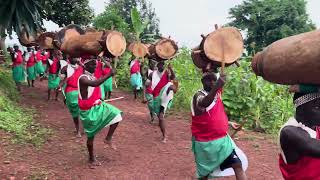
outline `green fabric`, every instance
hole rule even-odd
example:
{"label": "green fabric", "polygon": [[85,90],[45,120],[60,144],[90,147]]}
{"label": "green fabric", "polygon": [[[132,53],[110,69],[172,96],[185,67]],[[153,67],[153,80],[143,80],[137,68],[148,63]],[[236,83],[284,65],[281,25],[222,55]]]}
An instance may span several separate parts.
{"label": "green fabric", "polygon": [[153,102],[154,104],[153,99],[153,95],[148,93],[146,93],[146,98],[148,102],[147,105],[148,103],[148,107],[150,111],[150,112],[154,112],[153,107]]}
{"label": "green fabric", "polygon": [[310,85],[304,84],[303,85],[299,85],[299,91],[302,93],[312,93],[319,92],[319,86],[314,85]]}
{"label": "green fabric", "polygon": [[59,78],[58,74],[50,74],[49,72],[48,83],[48,88],[51,89],[55,89],[59,87],[60,80],[60,76]]}
{"label": "green fabric", "polygon": [[117,115],[121,114],[121,111],[115,107],[111,105],[104,102],[103,102],[99,105],[97,105],[93,107],[89,110],[84,111],[80,110],[80,118],[82,121],[84,129],[86,133],[88,138],[94,137],[96,133],[97,133],[102,129],[108,125]]}
{"label": "green fabric", "polygon": [[[194,137],[192,137],[192,150],[194,154],[196,165],[198,178],[206,176],[212,173],[215,169],[220,167],[220,166],[229,155],[231,154],[235,147],[234,143],[229,135],[226,135],[225,137],[215,140],[207,142],[202,142],[196,141]],[[208,178],[212,178],[214,177],[210,177]]]}
{"label": "green fabric", "polygon": [[104,87],[104,91],[107,92],[112,92],[113,88],[112,86],[113,80],[111,76],[110,78],[109,78],[103,83]]}
{"label": "green fabric", "polygon": [[[157,114],[158,116],[160,113],[160,109],[162,101],[161,103],[161,97],[164,92],[164,89],[166,88],[162,88],[162,90],[161,90],[159,95],[155,98],[153,98],[153,105],[152,112]],[[167,108],[168,109],[170,109],[172,105],[172,100],[171,100],[168,105]]]}
{"label": "green fabric", "polygon": [[71,113],[72,117],[75,118],[79,117],[79,113],[80,109],[79,111],[78,100],[78,91],[76,90],[74,91],[72,91],[65,94],[66,98],[66,104],[70,113]]}
{"label": "green fabric", "polygon": [[14,81],[17,83],[20,82],[24,82],[25,80],[25,72],[24,67],[22,64],[14,67],[13,66],[12,72]]}
{"label": "green fabric", "polygon": [[27,80],[35,80],[37,75],[35,67],[36,67],[35,64],[34,66],[28,67],[27,68]]}
{"label": "green fabric", "polygon": [[101,93],[101,99],[104,100],[105,100],[105,93],[104,84],[102,84],[100,85]]}
{"label": "green fabric", "polygon": [[47,65],[46,64],[42,64],[44,71],[46,71]]}
{"label": "green fabric", "polygon": [[35,66],[36,71],[37,75],[38,73],[39,75],[44,73],[45,71],[44,67],[43,66],[41,61],[37,62]]}
{"label": "green fabric", "polygon": [[130,80],[131,86],[135,89],[139,90],[142,89],[142,78],[140,73],[134,73],[136,74],[131,74]]}

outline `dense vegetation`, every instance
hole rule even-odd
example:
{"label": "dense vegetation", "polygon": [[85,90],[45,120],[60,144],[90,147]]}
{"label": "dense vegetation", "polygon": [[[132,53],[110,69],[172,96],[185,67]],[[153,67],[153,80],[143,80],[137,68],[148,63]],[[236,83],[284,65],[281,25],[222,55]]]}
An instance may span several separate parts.
{"label": "dense vegetation", "polygon": [[33,121],[35,116],[33,109],[26,109],[21,107],[17,104],[19,100],[19,94],[16,89],[15,85],[12,79],[11,71],[3,67],[0,67],[0,124],[0,128],[8,132],[14,136],[13,141],[21,143],[30,143],[36,146],[40,146],[44,141],[48,134],[50,133],[49,130],[42,127],[38,124]]}
{"label": "dense vegetation", "polygon": [[[227,76],[227,82],[224,89],[223,99],[229,119],[244,124],[247,128],[275,134],[279,129],[280,127],[293,113],[294,108],[292,102],[292,97],[287,90],[287,86],[272,84],[255,75],[251,69],[250,58],[245,57],[240,61],[241,67],[236,67],[232,66],[227,68],[226,72]],[[174,99],[173,109],[179,111],[189,111],[191,99],[196,91],[202,88],[201,81],[201,71],[195,67],[190,56],[190,50],[186,48],[181,48],[179,54],[172,62],[177,78],[179,81],[179,90]],[[121,58],[116,78],[119,86],[126,89],[130,89],[129,76],[129,69],[128,62],[131,56],[128,52]]]}

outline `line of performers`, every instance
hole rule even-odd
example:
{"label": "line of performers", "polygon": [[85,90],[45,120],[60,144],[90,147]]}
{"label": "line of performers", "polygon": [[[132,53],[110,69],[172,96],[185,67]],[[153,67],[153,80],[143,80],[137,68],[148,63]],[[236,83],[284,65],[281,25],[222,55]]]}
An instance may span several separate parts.
{"label": "line of performers", "polygon": [[[59,50],[42,51],[38,47],[30,48],[24,53],[20,51],[18,46],[14,44],[14,49],[8,48],[13,61],[13,78],[19,90],[27,74],[28,85],[33,86],[37,76],[42,78],[47,76],[48,82],[48,100],[51,100],[51,91],[55,92],[56,101],[61,90],[67,106],[75,124],[76,136],[81,137],[79,125],[80,118],[87,136],[87,146],[89,154],[89,164],[91,168],[101,165],[94,154],[94,136],[105,127],[109,127],[109,130],[103,141],[112,149],[117,149],[111,139],[119,123],[122,119],[122,111],[104,101],[111,98],[113,81],[112,77],[116,74],[116,70],[111,66],[112,60],[88,55],[80,58],[68,58],[67,64],[62,63],[61,59],[66,59]],[[223,87],[226,80],[226,75],[218,73],[217,68],[203,70],[201,81],[204,88],[197,91],[191,101],[191,117],[192,149],[195,159],[198,179],[207,179],[213,177],[236,175],[236,179],[247,179],[245,172],[248,166],[248,161],[245,155],[236,145],[228,134],[228,128],[238,129],[239,125],[228,120],[222,100]],[[318,88],[314,86],[301,85],[292,87],[290,91],[295,92],[294,101],[296,108],[295,118],[291,118],[280,131],[280,138],[281,152],[279,162],[281,171],[285,179],[316,179],[320,177],[320,173],[316,168],[319,161],[319,123],[316,119],[320,113],[319,102],[320,97]],[[158,117],[160,129],[162,133],[161,142],[166,143],[168,139],[166,132],[165,112],[172,104],[174,95],[178,89],[178,84],[176,80],[176,76],[170,63],[166,66],[164,61],[149,60],[147,71],[143,67],[145,63],[136,58],[129,60],[130,82],[136,100],[140,91],[143,95],[143,101],[148,107],[152,124]]]}

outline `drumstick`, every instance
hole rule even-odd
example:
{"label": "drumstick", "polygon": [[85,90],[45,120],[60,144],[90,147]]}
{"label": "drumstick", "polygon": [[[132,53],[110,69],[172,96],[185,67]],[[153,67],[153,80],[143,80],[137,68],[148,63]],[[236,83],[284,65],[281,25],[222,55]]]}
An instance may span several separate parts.
{"label": "drumstick", "polygon": [[246,123],[247,119],[245,119],[240,125],[238,129],[237,129],[232,133],[231,138],[232,138],[241,130],[245,123]]}
{"label": "drumstick", "polygon": [[124,99],[124,97],[117,97],[119,98],[115,98],[104,100],[104,102],[110,102],[122,99]]}
{"label": "drumstick", "polygon": [[224,74],[225,62],[225,58],[224,45],[224,41],[225,40],[221,39],[222,53],[222,59],[221,64],[222,62],[221,69],[221,74]]}

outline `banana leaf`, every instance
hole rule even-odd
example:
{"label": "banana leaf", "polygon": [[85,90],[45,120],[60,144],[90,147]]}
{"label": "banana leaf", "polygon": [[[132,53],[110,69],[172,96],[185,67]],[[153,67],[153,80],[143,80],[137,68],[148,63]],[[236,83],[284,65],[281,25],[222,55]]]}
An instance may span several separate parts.
{"label": "banana leaf", "polygon": [[0,3],[0,26],[5,29],[8,34],[11,35],[13,30],[14,31],[19,35],[24,27],[26,29],[28,33],[34,34],[38,31],[36,30],[41,30],[43,25],[42,19],[44,16],[42,9],[39,3],[39,0],[1,0]]}

